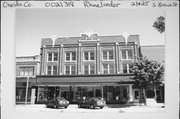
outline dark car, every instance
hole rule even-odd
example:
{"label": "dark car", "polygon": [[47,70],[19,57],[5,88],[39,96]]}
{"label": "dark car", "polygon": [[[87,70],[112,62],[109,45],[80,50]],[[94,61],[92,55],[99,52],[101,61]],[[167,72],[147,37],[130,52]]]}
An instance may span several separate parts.
{"label": "dark car", "polygon": [[100,98],[87,98],[84,100],[85,99],[80,99],[82,100],[78,102],[78,106],[79,108],[83,107],[92,108],[94,109],[96,107],[100,107],[102,109],[105,105],[106,107],[106,104],[104,100]]}
{"label": "dark car", "polygon": [[63,107],[67,108],[69,105],[69,101],[68,101],[62,97],[57,98],[53,99],[47,101],[46,106],[48,108],[56,108]]}

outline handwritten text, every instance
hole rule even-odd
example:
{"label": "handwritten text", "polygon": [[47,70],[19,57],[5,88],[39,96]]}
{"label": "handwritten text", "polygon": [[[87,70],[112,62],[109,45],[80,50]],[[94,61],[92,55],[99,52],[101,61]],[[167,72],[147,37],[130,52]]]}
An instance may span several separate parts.
{"label": "handwritten text", "polygon": [[17,2],[3,2],[2,5],[4,8],[8,8],[19,7],[31,7],[33,5],[31,3],[27,1],[25,2],[21,2],[15,1]]}
{"label": "handwritten text", "polygon": [[100,1],[99,3],[95,2],[85,1],[83,3],[85,8],[86,7],[94,7],[98,8],[107,7],[118,7],[122,4],[118,3],[114,3],[113,1],[108,2],[104,2]]}
{"label": "handwritten text", "polygon": [[45,3],[45,7],[52,7],[50,8],[57,7],[55,8],[62,7],[74,7],[74,1],[65,1],[63,2],[47,2]]}

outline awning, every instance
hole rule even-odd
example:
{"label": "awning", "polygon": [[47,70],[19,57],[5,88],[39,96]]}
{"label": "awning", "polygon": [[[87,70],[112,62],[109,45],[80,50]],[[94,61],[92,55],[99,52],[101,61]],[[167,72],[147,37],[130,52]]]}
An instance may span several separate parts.
{"label": "awning", "polygon": [[[19,77],[21,78],[16,78],[16,87],[26,87],[27,83],[27,77]],[[36,84],[36,78],[29,78],[29,87],[30,87]]]}
{"label": "awning", "polygon": [[37,76],[37,84],[35,85],[91,85],[108,84],[124,84],[128,83],[127,84],[135,82],[131,79],[134,76],[130,75],[92,75],[92,76],[90,75],[86,76],[82,75],[80,76]]}

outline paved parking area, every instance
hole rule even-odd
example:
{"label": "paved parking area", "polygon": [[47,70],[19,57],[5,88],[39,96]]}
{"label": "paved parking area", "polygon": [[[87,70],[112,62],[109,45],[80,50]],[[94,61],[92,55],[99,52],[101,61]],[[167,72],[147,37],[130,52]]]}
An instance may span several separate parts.
{"label": "paved parking area", "polygon": [[110,112],[110,113],[113,112],[121,113],[128,112],[161,112],[165,111],[165,108],[161,107],[163,106],[162,104],[151,106],[138,106],[140,105],[134,106],[110,106],[108,105],[102,109],[98,108],[93,109],[83,108],[77,108],[79,107],[75,104],[73,104],[69,105],[67,109],[63,108],[54,109],[52,108],[46,108],[46,106],[42,104],[41,105],[37,104],[35,105],[16,105],[16,111],[32,111],[49,112],[58,112],[73,113],[71,112],[78,113],[76,112],[80,113],[84,113],[88,112],[93,113]]}

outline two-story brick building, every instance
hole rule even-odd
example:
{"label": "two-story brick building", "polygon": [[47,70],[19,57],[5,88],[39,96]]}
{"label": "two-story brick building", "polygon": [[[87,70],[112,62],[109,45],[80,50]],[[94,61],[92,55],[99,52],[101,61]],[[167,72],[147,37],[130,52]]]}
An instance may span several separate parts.
{"label": "two-story brick building", "polygon": [[133,102],[138,101],[139,95],[138,90],[133,88],[133,80],[130,78],[134,76],[133,75],[130,69],[139,56],[140,44],[139,39],[139,35],[131,35],[127,37],[127,38],[121,35],[109,36],[99,36],[95,33],[84,33],[79,37],[63,37],[54,39],[48,38],[43,38],[41,42],[41,50],[40,57],[41,55],[40,73],[37,77],[36,90],[37,88],[37,98],[36,103],[43,103],[49,97],[51,98],[60,96],[65,98],[72,103],[79,97],[101,97],[105,99],[107,103],[119,103],[123,102],[127,100]]}
{"label": "two-story brick building", "polygon": [[16,103],[25,103],[26,94],[27,92],[27,102],[32,104],[35,103],[35,92],[36,90],[34,86],[36,83],[36,75],[40,74],[39,73],[39,65],[40,67],[39,55],[34,55],[36,56],[30,56],[16,57]]}

